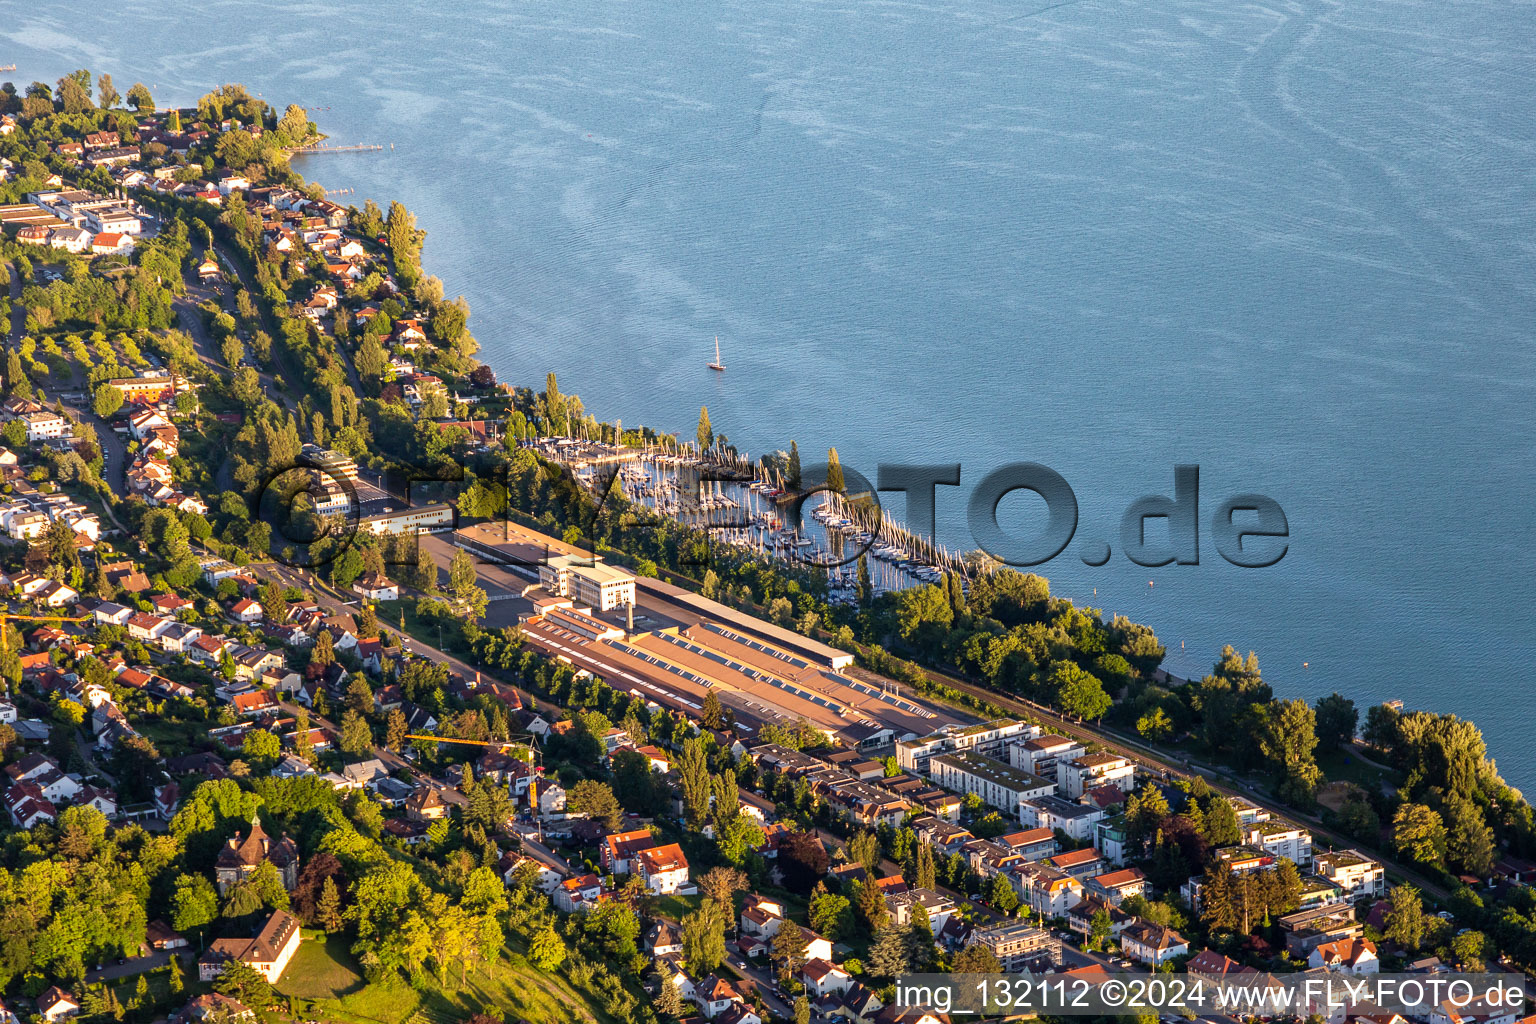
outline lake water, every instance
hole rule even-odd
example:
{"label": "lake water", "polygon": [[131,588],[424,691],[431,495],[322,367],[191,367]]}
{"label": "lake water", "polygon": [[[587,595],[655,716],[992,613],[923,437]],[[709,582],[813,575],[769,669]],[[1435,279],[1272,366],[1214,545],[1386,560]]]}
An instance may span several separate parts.
{"label": "lake water", "polygon": [[[426,266],[473,304],[473,330],[502,379],[539,386],[550,369],[598,415],[691,432],[702,403],[720,431],[754,453],[797,439],[807,454],[832,446],[871,478],[878,462],[961,461],[965,487],[939,490],[941,539],[965,548],[964,494],[991,467],[1017,459],[1043,462],[1068,478],[1082,508],[1078,538],[1111,540],[1113,560],[1092,570],[1071,549],[1044,569],[1057,592],[1154,625],[1180,675],[1205,671],[1224,642],[1255,651],[1279,694],[1316,696],[1338,688],[1362,704],[1388,698],[1477,718],[1512,783],[1536,784],[1532,743],[1533,446],[1536,94],[1536,6],[1527,0],[1002,3],[977,0],[362,3],[123,2],[13,5],[0,28],[0,59],[22,84],[82,66],[150,84],[158,101],[187,103],[219,81],[239,81],[271,101],[329,108],[313,115],[336,143],[379,142],[392,150],[307,159],[301,170],[327,186],[407,203],[428,231]],[[1259,491],[1281,502],[1292,526],[1290,554],[1274,569],[1240,570],[1217,558],[1205,523],[1200,566],[1141,569],[1119,553],[1118,517],[1137,495],[1171,491],[1174,463],[1202,466],[1202,517],[1229,493]],[[1004,519],[1027,526],[1039,510],[1010,498]],[[726,374],[706,370],[715,334],[722,338]]]}

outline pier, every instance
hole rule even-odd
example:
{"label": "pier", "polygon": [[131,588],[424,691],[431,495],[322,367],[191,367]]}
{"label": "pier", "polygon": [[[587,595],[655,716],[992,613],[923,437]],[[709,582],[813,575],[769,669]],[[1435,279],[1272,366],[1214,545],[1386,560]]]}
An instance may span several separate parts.
{"label": "pier", "polygon": [[360,151],[382,151],[384,146],[376,144],[359,144],[336,146],[318,144],[310,146],[295,147],[289,150],[290,154],[297,155],[310,155],[320,153],[326,153]]}
{"label": "pier", "polygon": [[835,603],[856,604],[866,583],[873,594],[942,581],[952,573],[964,589],[984,566],[915,533],[876,505],[838,493],[817,493],[802,522],[790,522],[789,511],[802,496],[777,470],[738,452],[700,451],[691,443],[634,447],[578,438],[544,437],[527,445],[544,457],[567,468],[578,485],[602,495],[613,491],[639,513],[669,519],[709,535],[746,557],[825,572],[829,598]]}

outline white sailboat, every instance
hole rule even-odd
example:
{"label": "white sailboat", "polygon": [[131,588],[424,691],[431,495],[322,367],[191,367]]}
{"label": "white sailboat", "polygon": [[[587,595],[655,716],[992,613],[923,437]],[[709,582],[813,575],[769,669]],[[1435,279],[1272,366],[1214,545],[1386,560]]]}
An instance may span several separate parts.
{"label": "white sailboat", "polygon": [[710,369],[723,372],[725,367],[721,360],[719,348],[718,334],[715,337],[715,358],[713,362],[707,364]]}

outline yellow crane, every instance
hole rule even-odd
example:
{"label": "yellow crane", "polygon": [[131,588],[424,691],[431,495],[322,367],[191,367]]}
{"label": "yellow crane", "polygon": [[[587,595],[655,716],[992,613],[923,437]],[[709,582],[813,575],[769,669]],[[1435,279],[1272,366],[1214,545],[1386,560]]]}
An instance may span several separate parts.
{"label": "yellow crane", "polygon": [[520,740],[496,741],[485,741],[428,734],[406,734],[404,738],[444,743],[475,745],[503,750],[514,747],[527,747],[531,752],[534,748],[531,743]]}
{"label": "yellow crane", "polygon": [[5,627],[11,619],[21,619],[34,622],[78,622],[92,620],[95,615],[73,616],[48,616],[23,613],[0,612],[0,651],[6,654],[10,654],[9,639],[9,634]]}

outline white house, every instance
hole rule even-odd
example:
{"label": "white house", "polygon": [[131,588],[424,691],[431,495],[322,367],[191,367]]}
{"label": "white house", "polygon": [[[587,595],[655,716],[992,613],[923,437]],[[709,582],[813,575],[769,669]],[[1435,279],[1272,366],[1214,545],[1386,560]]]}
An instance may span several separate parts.
{"label": "white house", "polygon": [[1170,959],[1189,954],[1189,941],[1172,929],[1165,926],[1143,921],[1128,927],[1121,932],[1119,938],[1121,948],[1126,956],[1141,963],[1157,966]]}
{"label": "white house", "polygon": [[263,617],[264,610],[260,603],[252,599],[239,600],[232,608],[230,614],[233,619],[242,623],[252,623],[260,621]]}
{"label": "white house", "polygon": [[1357,975],[1375,974],[1379,972],[1380,964],[1375,944],[1359,936],[1321,944],[1313,949],[1308,959],[1308,966],[1312,968],[1322,968],[1334,973]]}
{"label": "white house", "polygon": [[1384,871],[1381,864],[1353,849],[1316,854],[1314,858],[1314,872],[1343,889],[1348,898],[1374,897],[1385,895]]}
{"label": "white house", "polygon": [[801,971],[802,979],[808,991],[812,992],[818,997],[844,992],[852,981],[852,977],[839,966],[822,959],[813,959],[806,962]]}
{"label": "white house", "polygon": [[661,895],[676,892],[689,883],[689,865],[679,845],[670,844],[636,852],[631,859],[631,869],[641,877],[652,892]]}
{"label": "white house", "polygon": [[352,588],[355,593],[370,601],[394,601],[399,599],[399,589],[398,584],[384,576],[369,572],[354,582]]}
{"label": "white house", "polygon": [[80,1004],[72,995],[56,986],[52,986],[37,998],[38,1013],[45,1021],[54,1022],[75,1016],[80,1011]]}

